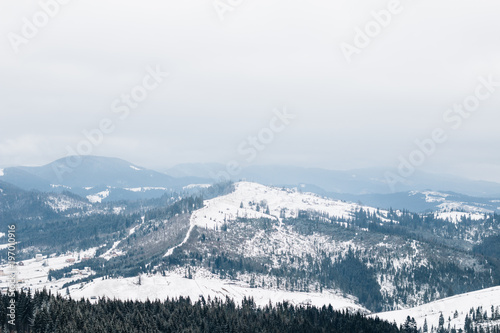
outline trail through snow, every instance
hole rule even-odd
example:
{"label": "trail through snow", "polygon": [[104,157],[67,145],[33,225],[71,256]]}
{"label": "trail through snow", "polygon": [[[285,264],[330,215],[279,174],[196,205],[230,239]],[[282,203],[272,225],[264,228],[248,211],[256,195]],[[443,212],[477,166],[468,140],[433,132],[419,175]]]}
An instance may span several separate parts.
{"label": "trail through snow", "polygon": [[177,248],[185,244],[188,240],[195,225],[191,222],[190,221],[190,226],[184,239],[181,243],[169,249],[168,250],[164,256],[165,257],[172,255],[173,251]]}

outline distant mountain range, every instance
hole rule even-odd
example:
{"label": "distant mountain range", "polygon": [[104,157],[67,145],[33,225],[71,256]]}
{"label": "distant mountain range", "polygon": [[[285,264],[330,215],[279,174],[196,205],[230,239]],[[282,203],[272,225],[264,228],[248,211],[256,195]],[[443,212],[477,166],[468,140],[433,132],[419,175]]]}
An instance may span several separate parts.
{"label": "distant mountain range", "polygon": [[374,207],[378,207],[386,209],[390,208],[399,209],[404,209],[419,213],[432,212],[440,213],[441,217],[453,220],[464,214],[452,214],[452,212],[458,213],[460,212],[472,214],[479,214],[478,217],[484,214],[496,212],[500,213],[500,200],[491,198],[469,196],[449,191],[445,192],[430,191],[411,191],[388,194],[376,194],[354,195],[330,193],[326,195],[331,198],[360,203]]}
{"label": "distant mountain range", "polygon": [[[52,185],[59,185],[73,188],[80,187],[92,187],[104,185],[114,187],[136,187],[145,186],[174,187],[183,184],[183,180],[174,178],[165,174],[137,166],[129,162],[116,158],[89,156],[85,156],[76,162],[72,162],[66,158],[60,159],[46,165],[38,167],[14,167],[4,169],[3,173],[2,180],[15,184],[21,188],[32,189],[49,189],[53,187]],[[187,180],[184,182],[188,183],[191,181]]]}
{"label": "distant mountain range", "polygon": [[[331,198],[353,202],[359,202],[373,207],[401,209],[406,209],[416,212],[438,212],[461,211],[471,213],[488,213],[500,210],[500,184],[491,182],[476,181],[450,176],[417,172],[403,184],[399,184],[398,192],[393,193],[385,181],[383,169],[366,169],[343,171],[285,166],[249,166],[230,178],[234,181],[245,180],[280,187],[296,188],[304,192],[311,192]],[[91,202],[158,198],[166,193],[181,192],[194,192],[228,176],[225,165],[219,164],[182,164],[160,172],[148,169],[118,158],[91,156],[62,158],[41,167],[13,167],[0,170],[0,181],[12,184],[24,190],[36,190],[44,192],[58,192],[69,191],[86,198]]]}
{"label": "distant mountain range", "polygon": [[[394,190],[388,185],[384,174],[389,171],[397,175],[397,171],[378,168],[339,171],[316,168],[308,168],[288,166],[263,166],[255,165],[243,168],[239,173],[230,178],[235,181],[243,179],[269,185],[281,186],[285,185],[292,186],[305,185],[312,189],[316,187],[327,193],[345,193],[357,195],[374,194],[391,194],[398,192],[431,190],[436,191],[449,191],[472,196],[489,197],[500,197],[500,183],[481,181],[476,181],[454,176],[417,171],[411,176],[405,179],[404,183],[397,184]],[[182,164],[163,170],[168,175],[175,177],[196,177],[215,180],[228,175],[225,165],[212,163],[210,164]]]}
{"label": "distant mountain range", "polygon": [[[306,168],[283,166],[249,166],[230,179],[236,181],[241,179],[268,185],[291,187],[295,187],[304,192],[311,192],[332,198],[365,204],[373,207],[403,209],[418,212],[442,212],[459,211],[471,213],[488,213],[500,211],[500,183],[470,180],[453,176],[418,172],[408,178],[406,184],[399,184],[396,192],[392,192],[384,177],[385,169],[363,169],[343,171],[338,171],[314,168]],[[166,174],[175,177],[195,177],[216,179],[228,175],[223,164],[184,164],[165,170]]]}
{"label": "distant mountain range", "polygon": [[37,190],[45,192],[56,192],[69,191],[88,198],[90,201],[113,200],[126,200],[158,197],[167,192],[178,191],[191,184],[195,184],[201,181],[195,177],[185,177],[175,178],[166,174],[144,168],[123,160],[115,158],[92,156],[83,156],[81,157],[72,157],[60,159],[46,165],[38,167],[14,167],[3,169],[0,173],[0,181],[7,182],[25,190]]}

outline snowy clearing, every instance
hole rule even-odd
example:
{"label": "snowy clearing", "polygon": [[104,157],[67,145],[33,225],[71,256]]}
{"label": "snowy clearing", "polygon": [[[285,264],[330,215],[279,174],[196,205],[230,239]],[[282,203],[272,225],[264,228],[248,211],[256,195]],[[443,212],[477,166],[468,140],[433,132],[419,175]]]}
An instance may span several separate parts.
{"label": "snowy clearing", "polygon": [[365,313],[370,312],[363,307],[355,303],[353,299],[346,298],[339,294],[332,291],[325,291],[321,293],[292,292],[279,290],[273,290],[258,288],[252,288],[236,281],[215,279],[211,277],[209,273],[195,275],[193,279],[185,278],[181,272],[174,273],[170,272],[165,276],[159,274],[150,276],[142,275],[139,282],[139,277],[120,279],[110,279],[106,280],[98,279],[80,288],[76,286],[72,289],[70,287],[71,297],[78,299],[82,297],[89,298],[103,296],[125,300],[130,299],[138,300],[175,298],[180,296],[189,297],[193,301],[197,301],[202,295],[206,300],[208,296],[212,298],[216,297],[224,299],[228,296],[240,304],[244,297],[253,297],[258,306],[266,306],[270,301],[274,303],[288,301],[295,305],[308,305],[321,306],[331,304],[334,309],[346,309],[354,312],[359,311]]}
{"label": "snowy clearing", "polygon": [[103,199],[104,199],[110,195],[110,193],[109,189],[98,193],[94,195],[88,195],[86,198],[92,203],[101,203]]}

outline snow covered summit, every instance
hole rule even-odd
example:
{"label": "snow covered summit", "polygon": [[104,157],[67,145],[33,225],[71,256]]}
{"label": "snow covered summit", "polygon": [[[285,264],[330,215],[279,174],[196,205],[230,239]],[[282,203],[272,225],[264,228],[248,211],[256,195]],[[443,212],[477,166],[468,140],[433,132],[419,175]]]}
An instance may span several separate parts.
{"label": "snow covered summit", "polygon": [[257,183],[243,181],[235,184],[235,190],[229,194],[205,201],[205,207],[195,212],[191,219],[192,225],[210,229],[219,228],[225,223],[241,218],[268,218],[278,220],[282,218],[291,218],[298,217],[299,211],[312,211],[326,214],[332,217],[349,219],[356,210],[362,209],[373,214],[378,214],[382,220],[387,216],[387,212],[375,208],[322,197],[312,193],[302,193],[296,189],[281,188],[265,186]]}

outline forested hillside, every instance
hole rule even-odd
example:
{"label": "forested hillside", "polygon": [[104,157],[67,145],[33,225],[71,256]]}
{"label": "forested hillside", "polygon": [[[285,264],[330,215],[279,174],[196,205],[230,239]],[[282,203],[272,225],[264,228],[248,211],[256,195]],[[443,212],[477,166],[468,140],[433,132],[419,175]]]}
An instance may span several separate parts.
{"label": "forested hillside", "polygon": [[278,333],[289,332],[294,333],[335,332],[394,333],[399,332],[397,326],[381,320],[366,318],[359,314],[352,314],[335,311],[330,307],[317,308],[311,307],[296,307],[285,303],[258,309],[252,299],[246,299],[239,305],[228,299],[224,300],[216,299],[201,299],[193,302],[189,299],[168,299],[164,301],[154,300],[143,302],[100,299],[94,304],[84,300],[76,301],[42,291],[34,294],[16,293],[17,315],[16,326],[8,325],[7,309],[10,299],[6,296],[1,296],[0,325],[4,331],[15,330],[19,333],[98,333],[102,332],[125,333],[156,333],[200,332],[212,333],[221,332],[248,333],[261,332]]}

